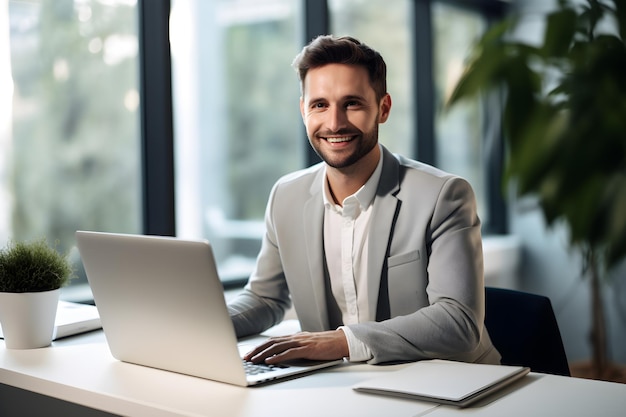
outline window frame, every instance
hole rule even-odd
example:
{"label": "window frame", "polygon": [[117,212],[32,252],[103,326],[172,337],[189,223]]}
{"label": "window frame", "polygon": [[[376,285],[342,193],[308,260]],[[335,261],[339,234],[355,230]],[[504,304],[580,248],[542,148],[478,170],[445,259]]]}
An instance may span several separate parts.
{"label": "window frame", "polygon": [[169,20],[171,5],[170,0],[139,0],[139,69],[141,122],[143,215],[143,233],[151,235],[176,236],[175,216],[173,107],[172,102],[171,59],[169,44]]}

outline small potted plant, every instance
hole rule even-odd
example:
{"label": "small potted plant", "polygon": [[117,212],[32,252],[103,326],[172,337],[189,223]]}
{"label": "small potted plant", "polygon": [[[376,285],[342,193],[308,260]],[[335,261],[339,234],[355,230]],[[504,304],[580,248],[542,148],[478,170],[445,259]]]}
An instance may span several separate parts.
{"label": "small potted plant", "polygon": [[73,270],[67,257],[48,245],[44,239],[31,242],[12,242],[0,251],[0,323],[7,348],[20,349],[38,348],[48,346],[52,342],[60,289],[67,284],[73,275]]}

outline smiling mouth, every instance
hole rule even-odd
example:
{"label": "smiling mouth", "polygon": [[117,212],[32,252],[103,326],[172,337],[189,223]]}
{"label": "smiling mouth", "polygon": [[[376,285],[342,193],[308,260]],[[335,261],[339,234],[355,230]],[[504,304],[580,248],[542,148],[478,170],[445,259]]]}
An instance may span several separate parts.
{"label": "smiling mouth", "polygon": [[347,142],[351,141],[357,137],[355,136],[343,136],[341,137],[320,137],[323,139],[332,144],[339,143]]}

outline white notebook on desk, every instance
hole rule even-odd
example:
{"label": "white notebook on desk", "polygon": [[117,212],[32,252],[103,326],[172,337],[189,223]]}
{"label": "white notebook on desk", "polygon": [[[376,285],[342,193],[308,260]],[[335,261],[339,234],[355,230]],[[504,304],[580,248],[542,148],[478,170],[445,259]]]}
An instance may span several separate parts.
{"label": "white notebook on desk", "polygon": [[58,305],[57,314],[55,322],[55,327],[54,340],[94,330],[101,329],[101,320],[96,306],[87,304],[70,302],[61,300]]}
{"label": "white notebook on desk", "polygon": [[[57,313],[55,321],[55,327],[53,335],[53,340],[78,334],[102,328],[101,323],[97,308],[92,305],[64,301],[60,300],[58,304]],[[3,338],[2,329],[0,325],[0,338]]]}
{"label": "white notebook on desk", "polygon": [[395,396],[444,404],[465,407],[497,391],[528,374],[530,369],[526,367],[467,363],[443,360],[425,360],[409,365],[405,368],[356,384],[353,389],[360,392]]}

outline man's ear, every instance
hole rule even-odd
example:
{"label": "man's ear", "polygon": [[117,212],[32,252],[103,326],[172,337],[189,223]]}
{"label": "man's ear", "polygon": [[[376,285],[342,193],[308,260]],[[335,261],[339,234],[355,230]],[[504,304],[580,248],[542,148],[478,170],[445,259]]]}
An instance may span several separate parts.
{"label": "man's ear", "polygon": [[305,121],[304,104],[304,100],[302,95],[300,98],[300,111],[303,122]]}
{"label": "man's ear", "polygon": [[385,123],[387,120],[389,116],[392,104],[391,96],[387,93],[381,100],[379,106],[379,118],[378,123]]}

